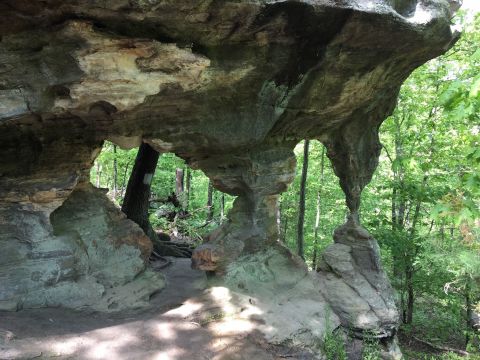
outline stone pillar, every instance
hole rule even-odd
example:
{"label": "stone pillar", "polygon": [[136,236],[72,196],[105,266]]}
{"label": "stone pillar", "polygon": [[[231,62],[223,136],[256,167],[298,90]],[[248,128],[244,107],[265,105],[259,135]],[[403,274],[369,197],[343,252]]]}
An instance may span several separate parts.
{"label": "stone pillar", "polygon": [[205,243],[196,249],[192,257],[192,267],[197,269],[222,273],[228,264],[241,255],[258,251],[277,242],[279,236],[276,221],[276,213],[278,205],[278,194],[286,190],[288,184],[293,181],[296,161],[291,147],[281,147],[274,146],[259,148],[242,153],[223,155],[215,155],[208,158],[192,162],[192,166],[203,170],[212,180],[215,187],[221,191],[238,196],[228,216],[228,220],[208,236]]}
{"label": "stone pillar", "polygon": [[385,346],[383,358],[396,359],[402,356],[396,344],[395,335],[399,322],[399,314],[396,307],[394,292],[381,264],[379,247],[377,242],[360,224],[359,214],[361,193],[363,189],[370,181],[377,166],[381,148],[378,135],[379,121],[368,126],[364,122],[355,121],[346,125],[326,142],[329,157],[346,197],[346,202],[349,212],[346,223],[337,228],[334,233],[334,243],[323,252],[319,270],[323,285],[321,291],[327,299],[332,299],[330,304],[344,327],[360,341],[365,334],[379,338]]}

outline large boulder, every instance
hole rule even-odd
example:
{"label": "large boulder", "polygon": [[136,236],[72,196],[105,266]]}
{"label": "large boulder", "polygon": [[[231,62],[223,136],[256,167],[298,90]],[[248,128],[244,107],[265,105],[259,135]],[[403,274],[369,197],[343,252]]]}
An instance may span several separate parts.
{"label": "large boulder", "polygon": [[[50,306],[61,306],[79,309],[86,308],[104,311],[122,310],[126,307],[138,307],[146,305],[151,294],[163,288],[165,284],[162,276],[146,268],[145,261],[152,251],[152,244],[139,226],[129,220],[106,196],[103,190],[97,189],[90,185],[85,185],[74,190],[63,204],[52,213],[37,204],[20,204],[0,211],[4,219],[9,220],[17,226],[9,233],[1,233],[0,238],[6,246],[6,250],[0,253],[0,278],[1,282],[0,303],[1,310],[17,310],[23,308]],[[10,238],[3,237],[12,235],[21,241],[16,243]]]}

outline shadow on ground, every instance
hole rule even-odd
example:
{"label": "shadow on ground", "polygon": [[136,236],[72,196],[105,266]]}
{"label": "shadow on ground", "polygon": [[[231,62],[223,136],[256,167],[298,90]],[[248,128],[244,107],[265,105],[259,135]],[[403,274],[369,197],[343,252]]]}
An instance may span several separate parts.
{"label": "shadow on ground", "polygon": [[257,327],[262,325],[261,310],[253,306],[239,309],[231,304],[229,290],[222,287],[208,287],[204,272],[190,270],[190,259],[172,259],[174,263],[162,271],[166,276],[168,284],[165,289],[152,297],[149,308],[111,314],[76,312],[63,308],[26,310],[15,313],[0,313],[0,359],[153,359],[157,360],[198,359],[246,359],[264,360],[289,358],[298,359],[314,359],[315,355],[285,346],[274,346],[267,343]]}

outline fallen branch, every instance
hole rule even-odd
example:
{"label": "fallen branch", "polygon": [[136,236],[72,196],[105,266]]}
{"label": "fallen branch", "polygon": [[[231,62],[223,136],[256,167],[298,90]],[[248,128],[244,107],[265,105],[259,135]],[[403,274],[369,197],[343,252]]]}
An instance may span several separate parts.
{"label": "fallen branch", "polygon": [[469,356],[470,354],[466,351],[448,347],[436,345],[427,341],[423,340],[420,339],[414,336],[412,336],[415,340],[432,348],[439,351],[453,352],[459,355],[464,356]]}
{"label": "fallen branch", "polygon": [[187,246],[182,244],[178,244],[170,242],[154,241],[154,250],[161,256],[172,256],[176,257],[187,258],[191,257],[192,253],[192,249]]}
{"label": "fallen branch", "polygon": [[161,265],[158,264],[155,264],[154,269],[156,270],[160,270],[167,267],[172,264],[172,261],[160,255],[154,251],[152,251],[152,253],[150,257],[150,261],[155,262],[162,261],[165,263]]}

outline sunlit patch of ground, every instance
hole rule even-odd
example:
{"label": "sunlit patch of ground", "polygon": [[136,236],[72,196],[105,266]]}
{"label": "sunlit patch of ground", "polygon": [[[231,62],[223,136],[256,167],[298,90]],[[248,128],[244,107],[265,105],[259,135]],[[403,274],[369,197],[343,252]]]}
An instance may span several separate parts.
{"label": "sunlit patch of ground", "polygon": [[16,313],[0,313],[0,359],[151,359],[160,360],[207,359],[218,360],[225,359],[266,360],[284,358],[286,353],[293,350],[267,344],[258,330],[258,326],[264,326],[260,318],[262,311],[252,303],[239,309],[231,303],[232,296],[227,288],[217,287],[206,289],[206,280],[203,273],[191,270],[189,259],[178,259],[172,266],[165,270],[168,286],[151,300],[151,307],[140,311],[133,311],[120,314],[106,314],[75,312],[65,309],[47,309],[27,310]]}

